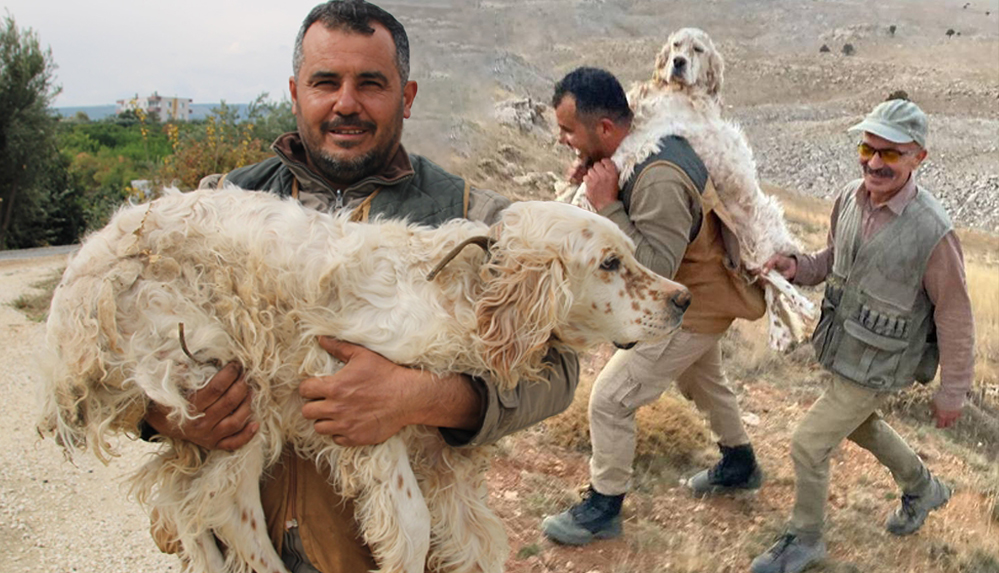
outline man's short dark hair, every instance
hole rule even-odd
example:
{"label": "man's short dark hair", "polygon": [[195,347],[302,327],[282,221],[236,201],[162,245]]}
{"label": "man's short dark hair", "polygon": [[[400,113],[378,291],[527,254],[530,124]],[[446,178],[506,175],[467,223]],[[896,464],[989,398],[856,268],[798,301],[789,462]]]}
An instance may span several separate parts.
{"label": "man's short dark hair", "polygon": [[396,49],[396,63],[403,85],[408,81],[410,68],[409,45],[407,33],[401,23],[391,14],[379,7],[364,0],[331,0],[313,8],[303,22],[296,38],[293,59],[293,71],[297,79],[304,58],[303,49],[303,40],[308,29],[316,22],[321,22],[328,30],[345,30],[371,36],[375,30],[370,25],[372,21],[384,26],[392,36]]}
{"label": "man's short dark hair", "polygon": [[632,120],[632,113],[624,91],[619,81],[609,72],[598,68],[581,67],[572,71],[556,84],[552,104],[556,108],[567,95],[572,95],[575,101],[578,116],[588,116],[592,118],[607,117],[616,123]]}

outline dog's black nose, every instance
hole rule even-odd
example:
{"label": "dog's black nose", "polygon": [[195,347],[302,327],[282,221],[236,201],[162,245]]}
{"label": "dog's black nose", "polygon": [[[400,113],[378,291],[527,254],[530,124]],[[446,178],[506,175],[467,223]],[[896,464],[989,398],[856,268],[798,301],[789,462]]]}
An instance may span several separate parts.
{"label": "dog's black nose", "polygon": [[670,299],[670,304],[682,313],[689,307],[692,298],[688,290],[684,289],[672,295]]}
{"label": "dog's black nose", "polygon": [[687,63],[685,58],[678,56],[674,58],[674,68],[678,70],[682,70]]}

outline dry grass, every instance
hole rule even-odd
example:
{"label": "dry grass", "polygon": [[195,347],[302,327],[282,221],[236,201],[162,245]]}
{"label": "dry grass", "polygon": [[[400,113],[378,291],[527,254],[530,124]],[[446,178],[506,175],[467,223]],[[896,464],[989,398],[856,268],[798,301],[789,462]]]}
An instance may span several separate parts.
{"label": "dry grass", "polygon": [[975,334],[976,378],[977,386],[992,398],[993,403],[999,404],[999,338],[999,263],[986,260],[987,253],[981,253],[969,246],[964,247],[970,252],[966,265],[968,286],[975,319]]}
{"label": "dry grass", "polygon": [[61,269],[50,276],[30,286],[38,292],[23,294],[11,303],[11,306],[22,312],[31,320],[37,322],[44,322],[47,318],[47,314],[50,306],[53,293],[61,278],[64,269]]}

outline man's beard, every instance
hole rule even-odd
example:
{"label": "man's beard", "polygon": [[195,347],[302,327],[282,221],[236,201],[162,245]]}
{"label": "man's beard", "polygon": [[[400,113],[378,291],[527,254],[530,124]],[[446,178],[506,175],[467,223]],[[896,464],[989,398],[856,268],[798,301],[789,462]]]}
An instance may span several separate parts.
{"label": "man's beard", "polygon": [[348,159],[341,159],[329,154],[323,149],[314,151],[307,146],[306,151],[311,162],[317,171],[327,179],[333,182],[352,184],[381,171],[389,160],[388,155],[392,147],[386,147],[377,148],[364,155]]}
{"label": "man's beard", "polygon": [[374,123],[361,121],[356,116],[338,117],[332,121],[321,123],[316,145],[305,145],[306,154],[314,167],[323,177],[332,182],[351,185],[365,178],[381,172],[391,159],[390,155],[394,152],[401,138],[402,118],[402,109],[389,129],[384,145],[380,145],[366,154],[348,159],[339,158],[328,152],[322,145],[323,134],[335,129],[357,127],[374,131],[378,128]]}

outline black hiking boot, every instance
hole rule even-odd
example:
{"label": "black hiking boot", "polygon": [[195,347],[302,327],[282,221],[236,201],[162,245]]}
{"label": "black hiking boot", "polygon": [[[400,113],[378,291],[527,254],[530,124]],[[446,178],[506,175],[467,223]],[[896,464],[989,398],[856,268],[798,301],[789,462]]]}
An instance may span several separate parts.
{"label": "black hiking boot", "polygon": [[546,517],[542,523],[542,532],[551,539],[559,543],[571,545],[585,545],[597,539],[608,539],[620,536],[622,531],[620,515],[624,494],[609,496],[601,494],[595,490],[591,486],[583,500],[578,504],[559,514]]}
{"label": "black hiking boot", "polygon": [[738,491],[756,490],[761,487],[764,477],[762,472],[757,464],[753,449],[750,444],[729,447],[719,444],[719,448],[722,454],[722,458],[714,467],[701,471],[686,482],[696,497]]}

